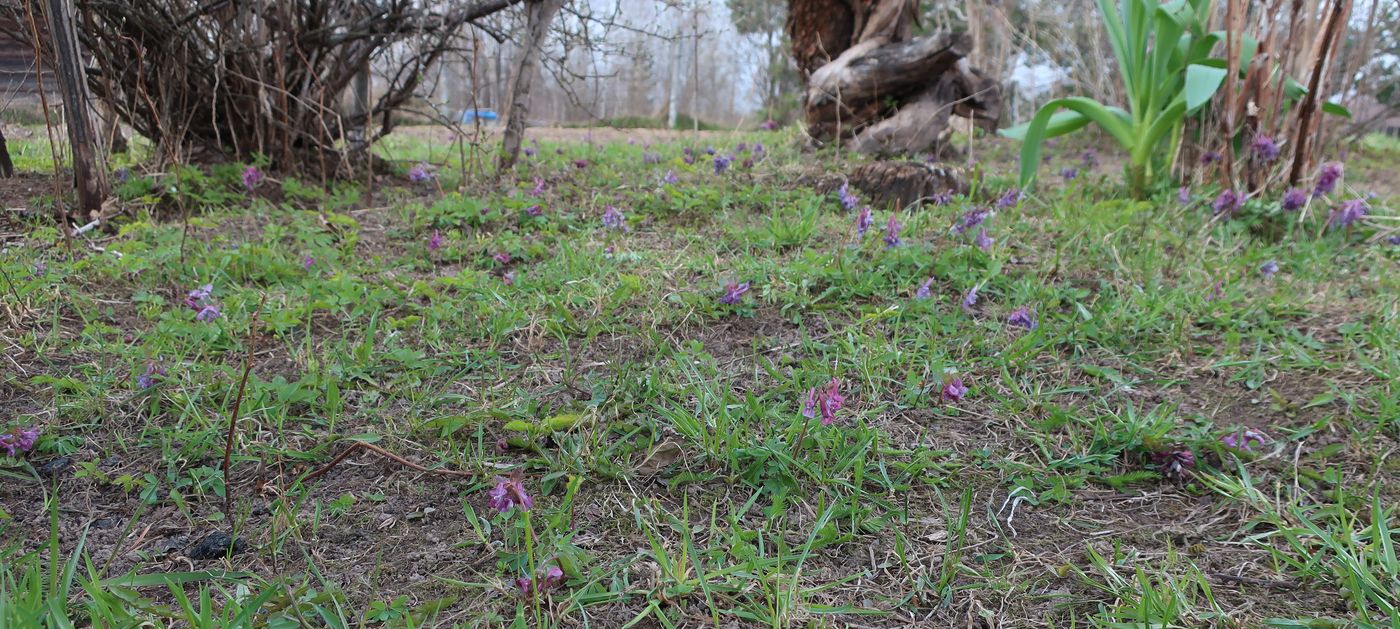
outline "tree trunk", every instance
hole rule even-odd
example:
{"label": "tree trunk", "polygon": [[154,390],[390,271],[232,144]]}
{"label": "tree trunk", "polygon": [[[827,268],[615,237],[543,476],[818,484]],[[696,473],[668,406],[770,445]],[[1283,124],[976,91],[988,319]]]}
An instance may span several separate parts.
{"label": "tree trunk", "polygon": [[95,219],[99,216],[102,204],[110,191],[106,174],[105,157],[100,137],[96,132],[90,116],[89,97],[83,64],[80,55],[75,27],[76,17],[69,0],[49,0],[46,7],[51,39],[57,67],[55,72],[64,104],[66,124],[71,147],[74,182],[80,208],[89,219]]}
{"label": "tree trunk", "polygon": [[993,129],[1000,116],[1001,86],[968,64],[965,58],[971,51],[971,39],[964,33],[939,32],[915,38],[912,34],[918,14],[917,0],[811,0],[791,0],[787,29],[793,43],[793,56],[807,84],[803,102],[809,135],[819,143],[839,142],[854,151],[874,154],[941,153],[945,150],[951,114],[971,118],[985,128]]}
{"label": "tree trunk", "polygon": [[502,141],[502,148],[497,172],[504,172],[512,168],[518,159],[520,147],[527,121],[529,100],[532,84],[537,71],[539,58],[550,24],[562,6],[563,0],[532,0],[527,6],[528,37],[511,87],[509,111]]}

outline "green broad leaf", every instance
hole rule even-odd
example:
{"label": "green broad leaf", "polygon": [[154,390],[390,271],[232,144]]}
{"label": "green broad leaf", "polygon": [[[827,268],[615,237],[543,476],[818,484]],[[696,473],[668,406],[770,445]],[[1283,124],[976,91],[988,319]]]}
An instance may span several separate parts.
{"label": "green broad leaf", "polygon": [[513,420],[505,424],[506,430],[517,432],[524,432],[528,433],[534,430],[535,426],[528,422],[521,420]]}
{"label": "green broad leaf", "polygon": [[1349,119],[1353,118],[1350,110],[1341,104],[1333,102],[1326,102],[1321,106],[1321,110],[1325,113]]}
{"label": "green broad leaf", "polygon": [[[1070,111],[1060,111],[1052,115],[1046,131],[1046,137],[1055,137],[1072,132],[1088,124],[1089,119],[1076,112]],[[1000,130],[999,135],[1019,141],[1023,141],[1030,126],[1030,121],[1015,126]]]}
{"label": "green broad leaf", "polygon": [[562,414],[547,418],[543,422],[545,427],[552,431],[567,431],[581,424],[584,418],[583,414],[575,413]]}
{"label": "green broad leaf", "polygon": [[1222,84],[1227,73],[1226,69],[1213,67],[1197,63],[1188,66],[1186,70],[1186,80],[1184,92],[1187,112],[1194,112],[1210,100]]}
{"label": "green broad leaf", "polygon": [[1286,99],[1290,101],[1296,101],[1300,99],[1308,93],[1307,87],[1291,77],[1285,79],[1284,88],[1284,94]]}
{"label": "green broad leaf", "polygon": [[1026,132],[1021,153],[1020,185],[1027,189],[1034,180],[1040,161],[1042,145],[1047,138],[1049,123],[1054,114],[1063,108],[1082,115],[1114,137],[1123,149],[1132,151],[1137,144],[1137,139],[1133,133],[1129,116],[1120,109],[1109,107],[1084,97],[1070,97],[1052,100],[1044,105],[1033,118]]}

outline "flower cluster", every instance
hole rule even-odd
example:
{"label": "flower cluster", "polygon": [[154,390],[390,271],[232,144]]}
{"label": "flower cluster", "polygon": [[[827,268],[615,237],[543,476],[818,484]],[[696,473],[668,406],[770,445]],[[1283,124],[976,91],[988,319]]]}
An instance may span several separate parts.
{"label": "flower cluster", "polygon": [[425,162],[420,162],[409,169],[408,176],[411,182],[416,183],[421,183],[430,180],[432,177]]}
{"label": "flower cluster", "polygon": [[831,425],[835,420],[835,414],[844,406],[845,398],[840,392],[840,381],[833,377],[826,385],[819,387],[814,387],[808,390],[802,413],[804,417],[811,419],[816,417],[820,414],[822,425]]}
{"label": "flower cluster", "polygon": [[961,307],[964,312],[968,314],[973,314],[978,300],[979,287],[974,286],[964,293],[961,303]]}
{"label": "flower cluster", "polygon": [[1296,211],[1300,209],[1307,203],[1308,197],[1307,193],[1301,189],[1297,188],[1291,188],[1284,193],[1280,205],[1281,209],[1285,211]]}
{"label": "flower cluster", "polygon": [[626,219],[622,212],[617,208],[608,204],[602,217],[602,222],[605,227],[617,230],[626,230]]}
{"label": "flower cluster", "polygon": [[965,385],[961,377],[956,377],[946,378],[941,391],[941,396],[944,401],[953,402],[961,401],[965,397],[969,390]]}
{"label": "flower cluster", "polygon": [[1317,177],[1312,195],[1315,199],[1316,198],[1330,194],[1335,188],[1343,173],[1343,165],[1339,162],[1329,162],[1322,165],[1318,178]]}
{"label": "flower cluster", "polygon": [[1022,199],[1023,195],[1021,189],[1010,189],[997,200],[996,207],[1000,209],[1008,209],[1016,207]]}
{"label": "flower cluster", "polygon": [[217,305],[212,299],[213,284],[206,284],[188,293],[185,301],[185,305],[196,312],[195,320],[207,323],[220,317],[221,313]]}
{"label": "flower cluster", "polygon": [[242,175],[242,181],[245,188],[249,191],[254,190],[263,179],[263,173],[255,166],[249,165],[244,171]]}
{"label": "flower cluster", "polygon": [[716,155],[713,159],[713,167],[716,175],[724,174],[729,168],[732,162],[732,158],[721,155]]}
{"label": "flower cluster", "polygon": [[517,474],[509,477],[496,477],[496,486],[488,492],[489,499],[488,503],[489,507],[501,513],[507,513],[517,506],[523,511],[531,509],[534,503],[532,498],[528,494],[523,486],[523,482]]}
{"label": "flower cluster", "polygon": [[144,389],[148,389],[154,386],[158,377],[163,379],[167,374],[166,368],[155,361],[148,361],[144,373],[137,377],[137,383],[140,388]]}
{"label": "flower cluster", "polygon": [[1259,273],[1266,279],[1270,279],[1279,271],[1279,266],[1277,262],[1273,260],[1268,260],[1259,267]]}
{"label": "flower cluster", "polygon": [[1171,478],[1182,478],[1195,466],[1196,459],[1191,450],[1182,445],[1175,445],[1170,448],[1153,454],[1153,461],[1164,476]]}
{"label": "flower cluster", "polygon": [[1022,306],[1012,312],[1007,321],[1009,325],[1019,327],[1028,330],[1034,330],[1038,324],[1036,320],[1034,312],[1030,310],[1027,306]]}
{"label": "flower cluster", "polygon": [[1225,189],[1212,203],[1213,212],[1217,216],[1231,216],[1243,206],[1246,198],[1244,194],[1239,193],[1232,189]]}
{"label": "flower cluster", "polygon": [[935,280],[933,277],[930,277],[922,283],[915,291],[915,298],[921,300],[930,298],[931,294],[931,287]]}
{"label": "flower cluster", "polygon": [[750,289],[750,282],[745,282],[739,283],[731,282],[726,285],[724,294],[719,299],[720,303],[727,305],[734,305],[740,303],[743,297]]}
{"label": "flower cluster", "polygon": [[887,248],[893,248],[898,246],[903,243],[900,237],[900,232],[903,226],[896,219],[896,215],[892,213],[889,218],[886,225],[884,239]]}
{"label": "flower cluster", "polygon": [[849,186],[849,182],[844,182],[839,189],[839,193],[840,203],[843,208],[848,211],[854,209],[858,203],[858,199],[854,194],[850,192]]}
{"label": "flower cluster", "polygon": [[978,208],[973,208],[964,213],[953,227],[953,231],[958,234],[964,234],[981,226],[991,213],[990,209]]}
{"label": "flower cluster", "polygon": [[0,450],[4,450],[7,456],[13,457],[20,453],[29,452],[36,445],[40,432],[38,426],[25,429],[17,427],[13,428],[7,433],[0,433]]}
{"label": "flower cluster", "polygon": [[1250,149],[1254,159],[1264,163],[1268,163],[1277,159],[1280,153],[1280,149],[1277,143],[1273,139],[1266,135],[1262,134],[1258,134],[1250,145]]}
{"label": "flower cluster", "polygon": [[857,235],[863,237],[869,230],[873,223],[872,209],[868,206],[863,206],[859,212],[857,218]]}
{"label": "flower cluster", "polygon": [[443,246],[443,236],[439,230],[434,230],[430,236],[427,247],[431,251],[435,251],[439,249]]}
{"label": "flower cluster", "polygon": [[989,237],[986,228],[981,228],[974,240],[976,246],[983,251],[990,251],[994,243],[993,239]]}
{"label": "flower cluster", "polygon": [[1344,202],[1339,207],[1334,209],[1329,217],[1328,225],[1334,228],[1347,227],[1368,215],[1369,205],[1365,199],[1358,198]]}
{"label": "flower cluster", "polygon": [[[544,572],[542,582],[539,590],[548,590],[557,586],[562,583],[564,574],[562,570],[557,566],[551,565]],[[529,597],[536,593],[534,581],[531,577],[520,577],[516,579],[516,585],[522,596]]]}
{"label": "flower cluster", "polygon": [[1245,428],[1226,435],[1220,438],[1221,443],[1230,448],[1248,451],[1252,451],[1256,445],[1261,447],[1269,442],[1269,438],[1265,433],[1249,428]]}

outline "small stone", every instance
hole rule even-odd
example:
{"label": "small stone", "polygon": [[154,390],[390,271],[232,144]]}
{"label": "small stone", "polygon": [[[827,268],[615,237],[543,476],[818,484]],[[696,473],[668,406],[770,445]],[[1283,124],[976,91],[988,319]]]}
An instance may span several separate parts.
{"label": "small stone", "polygon": [[245,541],[238,537],[232,537],[222,532],[216,531],[207,535],[189,548],[187,555],[190,559],[198,561],[216,559],[231,555],[236,555],[247,551],[248,547]]}

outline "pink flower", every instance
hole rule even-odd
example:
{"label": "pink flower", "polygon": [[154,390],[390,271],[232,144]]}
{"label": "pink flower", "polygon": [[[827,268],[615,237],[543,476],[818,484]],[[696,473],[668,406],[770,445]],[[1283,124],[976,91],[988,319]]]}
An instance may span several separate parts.
{"label": "pink flower", "polygon": [[822,425],[829,425],[834,422],[836,413],[844,404],[845,398],[840,392],[840,383],[838,379],[833,377],[824,387],[814,387],[808,391],[802,414],[809,419],[816,417],[820,413]]}
{"label": "pink flower", "polygon": [[915,293],[915,298],[920,300],[927,299],[931,296],[931,287],[935,279],[936,278],[930,277],[919,286]]}
{"label": "pink flower", "polygon": [[1269,442],[1268,436],[1263,432],[1248,428],[1224,436],[1219,440],[1226,446],[1233,449],[1241,449],[1247,451],[1253,451],[1253,447],[1257,445],[1261,447]]}
{"label": "pink flower", "polygon": [[955,377],[946,380],[941,393],[943,400],[953,402],[961,401],[968,392],[968,388],[964,385],[963,380],[959,377]]}
{"label": "pink flower", "polygon": [[441,248],[443,244],[443,237],[439,230],[434,230],[429,238],[428,247],[429,251],[435,251]]}
{"label": "pink flower", "polygon": [[513,508],[518,506],[521,510],[528,510],[533,507],[533,500],[526,492],[523,483],[516,474],[509,477],[496,477],[496,486],[488,492],[488,505],[501,513],[507,513]]}
{"label": "pink flower", "polygon": [[750,288],[750,282],[745,282],[739,283],[731,282],[726,285],[725,292],[720,298],[720,303],[728,305],[734,305],[740,303],[744,294],[748,292]]}
{"label": "pink flower", "polygon": [[29,452],[35,445],[40,434],[40,429],[36,426],[27,429],[13,428],[7,433],[0,433],[0,450],[4,450],[8,456],[13,457],[18,453]]}
{"label": "pink flower", "polygon": [[502,251],[493,255],[493,260],[499,264],[504,265],[511,263],[511,256],[508,252]]}
{"label": "pink flower", "polygon": [[249,165],[244,171],[242,175],[242,180],[243,184],[248,191],[251,191],[257,187],[263,178],[263,173],[255,166]]}

